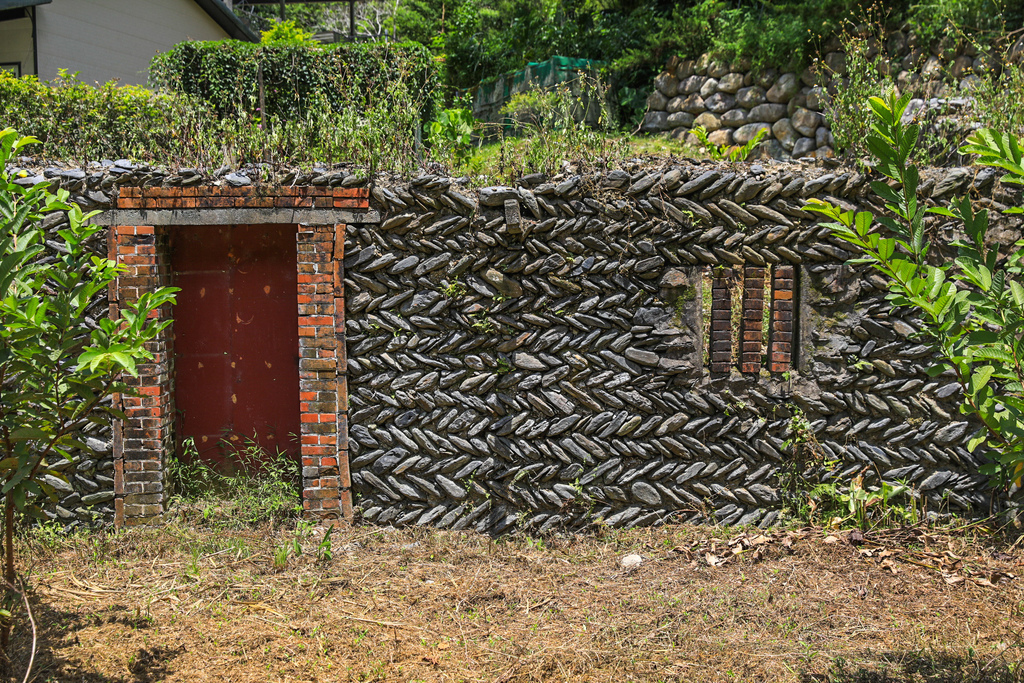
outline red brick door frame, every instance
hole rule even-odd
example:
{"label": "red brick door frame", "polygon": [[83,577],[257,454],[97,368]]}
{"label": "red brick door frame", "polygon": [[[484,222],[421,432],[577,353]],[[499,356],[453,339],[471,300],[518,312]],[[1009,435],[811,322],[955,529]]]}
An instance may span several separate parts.
{"label": "red brick door frame", "polygon": [[[351,478],[348,465],[347,364],[344,330],[344,247],[346,225],[380,221],[377,213],[369,210],[367,189],[315,187],[288,188],[162,187],[121,187],[114,209],[98,217],[95,222],[110,226],[108,237],[109,257],[126,268],[108,292],[112,314],[146,290],[172,284],[167,239],[176,225],[285,224],[296,225],[298,285],[296,295],[299,335],[300,448],[304,515],[329,521],[352,518]],[[126,417],[114,425],[115,492],[115,525],[119,527],[158,523],[166,510],[165,464],[173,446],[174,403],[173,324],[148,346],[154,358],[138,365],[139,378],[128,378],[139,395],[114,397]],[[154,313],[158,317],[171,317],[170,306]]]}

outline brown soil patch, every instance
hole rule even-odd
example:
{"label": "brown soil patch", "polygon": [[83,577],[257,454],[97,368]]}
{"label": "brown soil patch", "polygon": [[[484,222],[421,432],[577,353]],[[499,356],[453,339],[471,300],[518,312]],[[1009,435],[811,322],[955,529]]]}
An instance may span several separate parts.
{"label": "brown soil patch", "polygon": [[[283,545],[295,546],[295,530],[215,531],[172,525],[165,528],[81,537],[48,545],[28,538],[22,549],[41,637],[33,680],[66,682],[143,681],[1005,681],[1019,680],[1023,624],[1021,566],[1024,556],[1013,544],[981,535],[982,526],[940,531],[922,528],[854,535],[810,529],[768,534],[690,527],[605,532],[590,536],[492,539],[479,535],[431,530],[343,529],[332,536],[333,560],[315,558],[322,528],[300,534],[300,554],[278,572],[273,559]],[[15,670],[21,680],[30,633],[22,613],[15,636]],[[640,566],[624,570],[620,560],[633,552],[644,557]]]}

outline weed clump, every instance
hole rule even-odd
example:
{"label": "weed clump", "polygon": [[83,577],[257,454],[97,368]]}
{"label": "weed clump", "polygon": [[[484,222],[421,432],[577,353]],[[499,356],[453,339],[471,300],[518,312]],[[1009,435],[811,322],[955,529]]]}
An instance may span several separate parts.
{"label": "weed clump", "polygon": [[254,526],[267,523],[276,526],[299,515],[301,510],[299,465],[291,455],[280,451],[270,454],[253,440],[248,440],[243,446],[230,449],[232,472],[227,473],[211,466],[200,458],[192,439],[185,439],[180,456],[171,456],[166,468],[168,486],[171,493],[170,508],[172,515],[178,514],[217,528],[238,528]]}

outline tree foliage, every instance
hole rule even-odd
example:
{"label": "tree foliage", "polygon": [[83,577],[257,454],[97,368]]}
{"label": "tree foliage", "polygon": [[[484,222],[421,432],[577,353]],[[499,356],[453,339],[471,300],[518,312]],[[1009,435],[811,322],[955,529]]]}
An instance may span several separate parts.
{"label": "tree foliage", "polygon": [[[38,500],[54,496],[53,482],[66,481],[60,463],[69,461],[74,450],[88,451],[79,434],[84,425],[121,416],[109,400],[113,393],[132,394],[134,390],[120,378],[122,374],[137,375],[136,362],[152,357],[146,346],[169,322],[149,318],[152,311],[173,302],[173,290],[166,288],[142,294],[136,303],[123,305],[119,319],[102,318],[90,324],[85,311],[123,269],[93,251],[100,227],[86,223],[91,216],[69,202],[66,190],[51,192],[45,183],[25,188],[8,175],[5,164],[34,138],[20,138],[12,128],[0,130],[0,493],[3,497],[5,541],[4,578],[10,588],[15,582],[13,530],[17,514],[41,517]],[[5,649],[11,606],[9,599],[0,615],[0,643]],[[56,235],[48,234],[41,225],[44,218],[55,219]]]}
{"label": "tree foliage", "polygon": [[[892,182],[874,181],[872,187],[891,215],[875,216],[868,212],[844,211],[821,200],[810,200],[807,207],[836,221],[828,224],[837,236],[855,247],[863,256],[856,260],[881,272],[890,281],[888,298],[895,307],[908,308],[921,317],[921,338],[934,349],[936,362],[929,372],[930,376],[951,375],[963,390],[961,412],[977,419],[979,426],[967,448],[987,460],[980,471],[991,477],[994,485],[1005,490],[1024,475],[1024,248],[1021,240],[1004,252],[988,238],[989,219],[987,209],[975,210],[968,198],[953,199],[947,208],[929,208],[916,197],[920,179],[917,167],[910,163],[920,132],[919,126],[901,121],[911,96],[890,94],[886,99],[874,97],[869,100],[875,121],[866,143],[877,161],[875,169]],[[963,152],[977,155],[977,163],[1004,170],[1003,183],[1024,184],[1024,171],[1020,142],[1012,136],[983,128],[970,136]],[[938,257],[926,235],[926,217],[929,213],[955,219],[964,236],[953,243],[956,257],[948,262]],[[1006,213],[1024,213],[1018,206]]]}

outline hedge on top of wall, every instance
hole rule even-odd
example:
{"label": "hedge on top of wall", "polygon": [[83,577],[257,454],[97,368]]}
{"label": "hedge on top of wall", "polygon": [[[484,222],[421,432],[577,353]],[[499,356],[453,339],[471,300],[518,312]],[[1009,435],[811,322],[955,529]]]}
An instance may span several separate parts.
{"label": "hedge on top of wall", "polygon": [[[335,112],[348,108],[370,108],[384,98],[407,102],[418,109],[423,119],[431,118],[440,92],[438,63],[427,48],[417,43],[381,43],[343,44],[328,46],[268,45],[227,40],[183,42],[154,57],[149,71],[152,86],[203,98],[221,115],[249,114],[259,117],[261,107],[264,115],[287,118],[304,115],[310,107],[326,107]],[[263,102],[261,106],[260,87],[262,81]]]}

